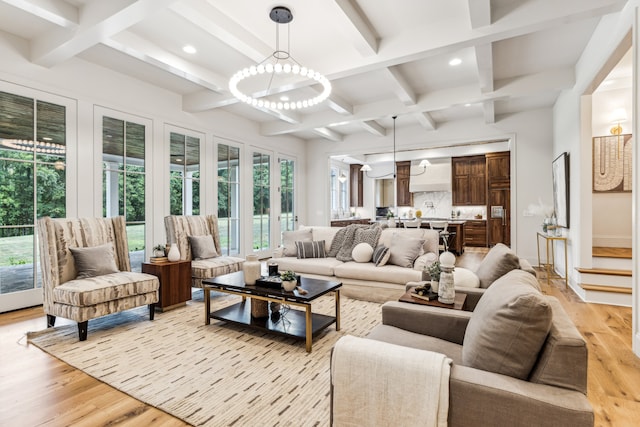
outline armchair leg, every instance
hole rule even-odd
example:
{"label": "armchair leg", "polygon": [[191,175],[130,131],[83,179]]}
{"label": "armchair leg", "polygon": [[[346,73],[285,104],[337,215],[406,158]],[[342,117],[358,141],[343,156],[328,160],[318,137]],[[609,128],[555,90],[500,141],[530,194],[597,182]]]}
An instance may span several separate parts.
{"label": "armchair leg", "polygon": [[154,320],[155,312],[155,308],[156,304],[154,303],[150,304],[149,305],[149,318],[152,322]]}
{"label": "armchair leg", "polygon": [[47,328],[54,327],[56,319],[56,316],[48,314],[46,315],[47,321]]}
{"label": "armchair leg", "polygon": [[88,327],[88,321],[84,321],[82,322],[78,322],[79,341],[84,341],[87,339]]}

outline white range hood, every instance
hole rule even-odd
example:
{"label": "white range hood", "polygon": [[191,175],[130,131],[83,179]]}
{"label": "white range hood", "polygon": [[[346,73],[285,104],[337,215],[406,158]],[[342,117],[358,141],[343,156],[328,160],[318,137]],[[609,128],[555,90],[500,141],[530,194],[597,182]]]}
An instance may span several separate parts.
{"label": "white range hood", "polygon": [[426,170],[422,174],[423,168],[417,165],[412,165],[409,189],[410,192],[421,192],[452,191],[451,182],[451,162],[449,158],[449,161],[441,163],[437,163],[426,166]]}

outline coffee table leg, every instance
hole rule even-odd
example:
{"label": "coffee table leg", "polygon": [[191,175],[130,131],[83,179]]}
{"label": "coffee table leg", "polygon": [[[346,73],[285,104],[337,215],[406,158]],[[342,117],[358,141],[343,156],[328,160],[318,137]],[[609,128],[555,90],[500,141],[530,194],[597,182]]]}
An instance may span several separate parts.
{"label": "coffee table leg", "polygon": [[335,307],[336,313],[335,311],[336,325],[336,331],[340,331],[340,291],[336,289],[335,294]]}
{"label": "coffee table leg", "polygon": [[205,325],[209,325],[210,323],[210,294],[211,290],[209,288],[205,287],[204,286],[205,307]]}
{"label": "coffee table leg", "polygon": [[306,334],[306,351],[311,353],[312,349],[312,318],[311,305],[309,304],[310,305],[306,305],[306,314],[305,318]]}

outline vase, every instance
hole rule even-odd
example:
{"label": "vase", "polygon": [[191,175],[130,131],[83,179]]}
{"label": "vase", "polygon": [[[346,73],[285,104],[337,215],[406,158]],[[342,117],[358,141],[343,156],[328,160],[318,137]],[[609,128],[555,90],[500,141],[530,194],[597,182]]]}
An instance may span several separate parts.
{"label": "vase", "polygon": [[439,281],[435,280],[431,280],[431,290],[432,292],[437,293],[439,290]]}
{"label": "vase", "polygon": [[172,243],[170,247],[169,251],[167,255],[167,259],[172,262],[179,261],[180,259],[180,253],[176,243]]}
{"label": "vase", "polygon": [[297,280],[293,280],[291,281],[282,281],[282,286],[284,290],[290,292],[294,290],[296,288],[297,284]]}
{"label": "vase", "polygon": [[438,295],[438,301],[444,304],[453,304],[455,300],[455,293],[453,273],[453,268],[448,268],[443,266],[442,268],[443,270],[441,274],[440,279]]}
{"label": "vase", "polygon": [[246,285],[255,285],[256,281],[260,278],[261,269],[261,265],[256,254],[246,255],[246,259],[243,265],[244,280]]}
{"label": "vase", "polygon": [[387,221],[388,227],[390,228],[394,228],[396,227],[396,223],[395,218],[389,218]]}

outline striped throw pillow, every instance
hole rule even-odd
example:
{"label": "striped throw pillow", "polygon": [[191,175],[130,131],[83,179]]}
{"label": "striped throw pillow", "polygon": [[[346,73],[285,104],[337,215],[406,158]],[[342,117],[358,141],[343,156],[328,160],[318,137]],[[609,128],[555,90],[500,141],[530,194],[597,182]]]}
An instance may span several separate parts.
{"label": "striped throw pillow", "polygon": [[319,241],[296,241],[295,243],[297,250],[297,259],[312,258],[326,258],[325,249],[325,243],[324,239]]}
{"label": "striped throw pillow", "polygon": [[372,257],[372,262],[377,266],[384,266],[390,258],[390,248],[383,245],[378,245],[374,251]]}

